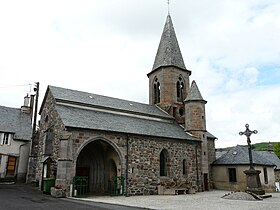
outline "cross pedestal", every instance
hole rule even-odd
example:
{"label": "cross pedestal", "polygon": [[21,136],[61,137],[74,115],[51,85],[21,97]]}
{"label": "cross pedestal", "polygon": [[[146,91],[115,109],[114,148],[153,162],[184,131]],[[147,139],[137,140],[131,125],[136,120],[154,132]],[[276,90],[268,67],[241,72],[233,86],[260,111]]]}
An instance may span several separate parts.
{"label": "cross pedestal", "polygon": [[254,193],[258,195],[264,195],[265,193],[265,192],[262,188],[259,175],[261,172],[260,170],[256,170],[253,168],[248,169],[250,170],[245,170],[244,173],[246,174],[247,182],[247,191]]}

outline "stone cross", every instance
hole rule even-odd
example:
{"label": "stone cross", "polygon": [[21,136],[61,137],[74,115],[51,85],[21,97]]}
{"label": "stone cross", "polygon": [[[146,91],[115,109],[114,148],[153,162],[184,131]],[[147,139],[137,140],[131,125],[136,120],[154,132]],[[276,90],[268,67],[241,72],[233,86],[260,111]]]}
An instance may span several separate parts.
{"label": "stone cross", "polygon": [[245,135],[247,138],[248,150],[249,154],[250,168],[251,169],[255,169],[253,168],[253,164],[252,153],[251,142],[250,138],[251,134],[257,134],[257,130],[251,131],[249,128],[249,124],[247,124],[245,125],[246,129],[244,132],[239,132],[239,135]]}

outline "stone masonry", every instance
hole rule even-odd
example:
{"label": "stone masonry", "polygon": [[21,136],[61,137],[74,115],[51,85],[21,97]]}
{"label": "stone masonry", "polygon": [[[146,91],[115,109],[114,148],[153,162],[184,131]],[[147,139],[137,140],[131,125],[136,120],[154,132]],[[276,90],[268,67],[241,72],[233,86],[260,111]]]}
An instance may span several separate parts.
{"label": "stone masonry", "polygon": [[[63,185],[69,192],[72,179],[75,175],[76,161],[79,154],[79,150],[89,141],[96,139],[103,139],[108,141],[115,146],[120,154],[121,164],[121,173],[124,177],[128,170],[128,190],[130,195],[134,195],[157,194],[158,186],[167,182],[175,186],[181,184],[188,180],[188,188],[196,188],[197,174],[201,173],[200,169],[201,159],[200,144],[195,142],[184,141],[164,139],[160,139],[143,136],[128,136],[124,134],[103,131],[94,131],[79,129],[66,129],[60,119],[55,110],[54,100],[51,94],[48,94],[45,103],[46,105],[41,112],[40,131],[40,138],[38,152],[38,159],[40,163],[46,154],[44,150],[46,142],[46,129],[53,128],[55,134],[53,139],[49,143],[53,144],[53,150],[50,156],[54,161],[51,174],[57,178],[57,184]],[[167,150],[169,155],[168,164],[168,176],[173,178],[159,177],[159,159],[160,153],[163,149]],[[42,172],[42,163],[37,166],[36,173],[37,180],[41,180]],[[187,173],[183,176],[183,159],[187,159]],[[198,167],[196,166],[195,157],[195,149],[198,148]],[[126,153],[126,139],[129,138],[128,143],[128,156]],[[126,157],[128,157],[128,169],[126,170]],[[68,134],[68,138],[64,139],[65,132]],[[60,164],[59,170],[56,169],[58,164]]]}

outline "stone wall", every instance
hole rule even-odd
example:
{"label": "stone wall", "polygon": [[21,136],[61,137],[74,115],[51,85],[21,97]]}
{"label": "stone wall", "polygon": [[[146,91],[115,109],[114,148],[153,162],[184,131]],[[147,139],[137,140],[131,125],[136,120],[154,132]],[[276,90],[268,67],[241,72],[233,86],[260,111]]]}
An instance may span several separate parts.
{"label": "stone wall", "polygon": [[[57,161],[59,157],[60,143],[60,139],[62,135],[65,130],[65,128],[55,108],[55,102],[54,98],[50,92],[49,91],[44,102],[44,106],[41,113],[41,117],[39,125],[38,133],[39,137],[38,146],[36,173],[36,180],[38,180],[41,187],[42,176],[43,170],[43,165],[42,161],[43,161],[45,157],[50,157],[53,161],[51,167],[51,176],[55,177],[56,175]],[[50,128],[53,129],[54,134],[52,139],[48,139],[47,145],[48,144],[52,144],[52,151],[47,151],[47,154],[46,151],[46,138],[47,132]]]}
{"label": "stone wall", "polygon": [[[168,185],[168,181],[171,186],[166,187],[179,187],[183,184],[187,184],[189,188],[196,186],[196,167],[195,148],[196,144],[192,144],[189,142],[166,140],[168,139],[156,139],[132,138],[130,140],[129,171],[131,172],[129,175],[129,190],[130,194],[134,195],[157,194],[157,185]],[[168,153],[167,172],[167,177],[160,177],[160,152],[164,149],[166,149]],[[183,175],[183,159],[187,159],[187,170],[186,175]],[[197,160],[201,160],[199,156]],[[200,166],[199,168],[199,174],[200,172]]]}
{"label": "stone wall", "polygon": [[[198,146],[198,173],[201,174],[201,167],[200,156],[201,152],[200,147],[197,143],[192,143],[188,141],[184,141],[165,139],[159,139],[148,137],[127,135],[109,132],[82,130],[79,131],[69,130],[71,132],[72,152],[74,163],[78,156],[78,154],[81,149],[88,141],[97,140],[103,140],[110,141],[112,145],[114,145],[121,154],[121,171],[122,176],[126,177],[126,142],[128,137],[128,181],[127,179],[128,187],[128,191],[129,195],[144,195],[157,194],[158,190],[158,185],[163,185],[169,182],[176,186],[184,184],[188,182],[188,188],[196,188],[197,175],[195,152],[195,147]],[[168,168],[168,177],[160,177],[160,168],[159,161],[160,153],[163,149],[167,150],[170,158],[167,164]],[[188,170],[186,175],[183,175],[183,160],[187,159]],[[75,176],[75,163],[73,166],[72,175]],[[68,185],[72,181],[68,180]]]}
{"label": "stone wall", "polygon": [[[238,191],[245,191],[247,188],[247,181],[246,176],[244,173],[244,171],[249,169],[249,165],[214,165],[212,169],[213,169],[214,188],[217,189],[221,190]],[[261,171],[260,175],[260,179],[262,186],[263,189],[267,192],[274,192],[275,190],[275,179],[273,167],[267,167],[268,184],[264,183],[264,175],[263,166],[254,166],[255,169]],[[236,170],[236,182],[229,182],[229,179],[228,168],[235,168]]]}
{"label": "stone wall", "polygon": [[[205,104],[204,104],[200,102],[192,101],[194,102],[189,102],[185,103],[185,109],[186,115],[185,122],[186,130],[189,131],[195,132],[196,131],[206,131],[206,123],[205,108]],[[194,134],[195,136],[195,133]]]}
{"label": "stone wall", "polygon": [[278,169],[276,170],[275,171],[275,180],[276,182],[280,182],[280,170]]}
{"label": "stone wall", "polygon": [[170,66],[168,67],[162,67],[157,70],[149,75],[149,104],[154,104],[154,81],[156,77],[160,84],[160,102],[158,105],[172,116],[174,116],[176,120],[179,124],[185,124],[185,109],[184,104],[181,99],[178,101],[177,94],[177,88],[176,84],[180,75],[184,84],[184,88],[182,91],[182,99],[185,99],[189,90],[189,72],[180,69],[175,67]]}
{"label": "stone wall", "polygon": [[215,139],[207,138],[207,142],[208,154],[209,168],[208,166],[209,170],[209,185],[212,190],[213,188],[213,175],[211,165],[216,159],[215,146]]}
{"label": "stone wall", "polygon": [[36,132],[34,138],[32,139],[31,150],[28,163],[28,168],[26,181],[27,183],[36,182],[36,170],[38,163],[38,150],[39,138],[39,134],[40,133]]}

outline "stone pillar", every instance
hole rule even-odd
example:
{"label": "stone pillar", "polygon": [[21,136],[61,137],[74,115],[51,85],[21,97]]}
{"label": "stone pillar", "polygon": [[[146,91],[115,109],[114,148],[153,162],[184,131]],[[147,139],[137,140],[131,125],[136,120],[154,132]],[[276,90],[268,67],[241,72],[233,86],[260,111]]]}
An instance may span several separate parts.
{"label": "stone pillar", "polygon": [[259,175],[261,172],[260,170],[256,170],[252,168],[248,169],[250,170],[245,170],[244,173],[246,174],[247,182],[247,191],[260,195],[264,195],[265,193],[265,192],[262,188]]}
{"label": "stone pillar", "polygon": [[57,168],[56,185],[61,185],[63,189],[67,189],[66,190],[67,195],[69,195],[70,189],[70,185],[72,177],[72,173],[74,169],[73,166],[73,161],[69,153],[69,147],[72,145],[69,145],[70,138],[71,134],[66,132],[65,132],[60,140],[60,154],[57,163]]}

